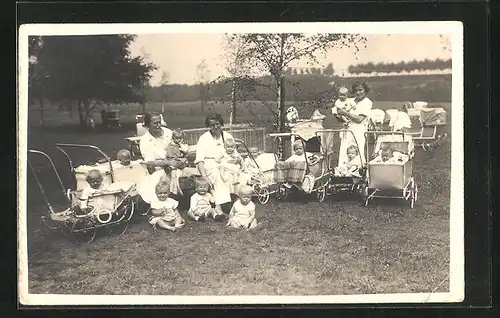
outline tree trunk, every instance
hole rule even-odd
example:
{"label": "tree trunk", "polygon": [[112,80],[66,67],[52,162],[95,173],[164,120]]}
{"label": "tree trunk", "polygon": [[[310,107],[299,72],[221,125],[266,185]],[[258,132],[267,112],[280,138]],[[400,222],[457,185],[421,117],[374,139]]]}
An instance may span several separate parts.
{"label": "tree trunk", "polygon": [[234,79],[232,82],[232,93],[231,91],[232,97],[230,111],[229,118],[229,122],[230,126],[234,125],[235,124],[236,112],[236,84]]}
{"label": "tree trunk", "polygon": [[144,100],[141,104],[141,113],[144,114],[146,113],[146,103]]}
{"label": "tree trunk", "polygon": [[79,120],[80,126],[84,127],[86,123],[85,120],[85,111],[82,107],[82,104],[84,104],[80,101],[77,102],[77,107],[79,116]]}
{"label": "tree trunk", "polygon": [[205,99],[204,89],[204,85],[202,83],[200,86],[200,94],[201,112],[204,113]]}
{"label": "tree trunk", "polygon": [[285,115],[286,117],[285,109],[286,105],[285,104],[285,85],[284,76],[280,76],[278,83],[278,99],[279,119],[279,123],[278,125],[280,133],[285,131]]}
{"label": "tree trunk", "polygon": [[44,103],[43,98],[41,98],[39,99],[40,109],[40,114],[41,118],[40,119],[41,123],[41,127],[44,128]]}

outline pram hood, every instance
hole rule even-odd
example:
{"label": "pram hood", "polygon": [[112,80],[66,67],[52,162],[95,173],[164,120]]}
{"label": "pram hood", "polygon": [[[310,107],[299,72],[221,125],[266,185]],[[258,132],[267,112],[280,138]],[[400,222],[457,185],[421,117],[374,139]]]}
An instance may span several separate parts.
{"label": "pram hood", "polygon": [[431,126],[446,125],[447,112],[442,108],[438,107],[439,108],[432,108],[410,109],[408,110],[408,114],[412,117],[419,117],[421,122],[423,126]]}
{"label": "pram hood", "polygon": [[420,115],[421,121],[424,126],[431,126],[442,125],[446,124],[446,111],[442,108],[424,108],[420,109]]}

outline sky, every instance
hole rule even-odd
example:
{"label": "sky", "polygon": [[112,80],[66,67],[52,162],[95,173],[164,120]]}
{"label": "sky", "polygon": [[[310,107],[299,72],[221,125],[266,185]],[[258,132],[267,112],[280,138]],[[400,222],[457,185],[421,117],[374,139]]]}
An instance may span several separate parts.
{"label": "sky", "polygon": [[[131,45],[130,49],[133,56],[144,56],[147,61],[155,63],[159,69],[153,73],[151,85],[156,86],[160,84],[163,70],[169,73],[169,84],[195,84],[197,76],[197,66],[205,58],[211,80],[221,75],[226,75],[224,67],[224,33],[167,33],[163,34],[140,34]],[[335,49],[330,50],[325,57],[319,59],[322,64],[313,67],[325,67],[329,62],[333,64],[337,74],[354,64],[372,62],[394,62],[430,59],[449,59],[452,55],[450,50],[445,49],[446,43],[438,34],[366,34],[366,48],[362,47],[356,55],[353,48]],[[296,67],[307,66],[302,60],[290,65]]]}

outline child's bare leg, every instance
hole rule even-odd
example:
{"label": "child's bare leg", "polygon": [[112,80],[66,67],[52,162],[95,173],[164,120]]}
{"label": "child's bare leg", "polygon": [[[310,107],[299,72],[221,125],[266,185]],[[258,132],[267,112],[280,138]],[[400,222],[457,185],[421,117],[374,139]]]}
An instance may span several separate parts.
{"label": "child's bare leg", "polygon": [[257,231],[264,228],[264,224],[262,223],[258,223],[255,219],[250,225],[249,230],[253,231]]}
{"label": "child's bare leg", "polygon": [[189,210],[187,213],[188,216],[194,220],[197,221],[199,220],[199,216],[196,216],[193,211]]}
{"label": "child's bare leg", "polygon": [[176,218],[174,227],[179,229],[184,227],[185,223],[184,219],[180,216]]}
{"label": "child's bare leg", "polygon": [[176,231],[176,227],[169,224],[170,223],[161,219],[157,221],[156,225],[161,228],[164,229],[169,230],[174,232]]}

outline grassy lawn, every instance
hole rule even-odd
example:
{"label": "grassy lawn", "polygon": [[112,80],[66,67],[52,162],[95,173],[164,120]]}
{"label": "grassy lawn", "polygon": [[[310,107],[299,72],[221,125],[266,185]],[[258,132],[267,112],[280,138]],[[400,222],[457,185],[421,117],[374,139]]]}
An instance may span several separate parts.
{"label": "grassy lawn", "polygon": [[[122,236],[101,234],[92,245],[76,246],[60,234],[43,232],[39,219],[44,206],[32,179],[28,178],[28,217],[29,293],[197,295],[312,295],[421,292],[448,292],[449,254],[449,212],[451,147],[448,139],[441,148],[432,153],[416,150],[414,175],[419,187],[419,200],[413,210],[404,200],[373,200],[367,208],[354,198],[329,197],[321,204],[310,198],[299,198],[286,202],[272,200],[264,206],[257,204],[257,218],[267,226],[259,232],[229,232],[224,229],[225,224],[212,221],[201,223],[188,222],[183,231],[172,233],[152,229],[145,217],[137,216]],[[70,128],[77,119],[66,121],[60,115],[47,113],[48,129],[31,128],[29,132],[29,147],[55,154],[53,146],[55,142],[87,143],[97,145],[111,155],[126,145],[123,138],[134,134],[133,115],[139,110],[132,107],[122,112],[123,126],[121,130],[110,132],[95,131],[83,134]],[[166,118],[170,126],[186,128],[200,127],[204,116],[198,113],[195,103],[177,103],[166,108]],[[375,103],[375,107],[391,108],[401,103]],[[61,173],[66,167],[61,157],[54,156]],[[80,160],[89,162],[90,157],[81,156]],[[147,107],[159,110],[161,104]],[[65,180],[71,175],[62,173]],[[29,119],[36,122],[36,114]]]}

